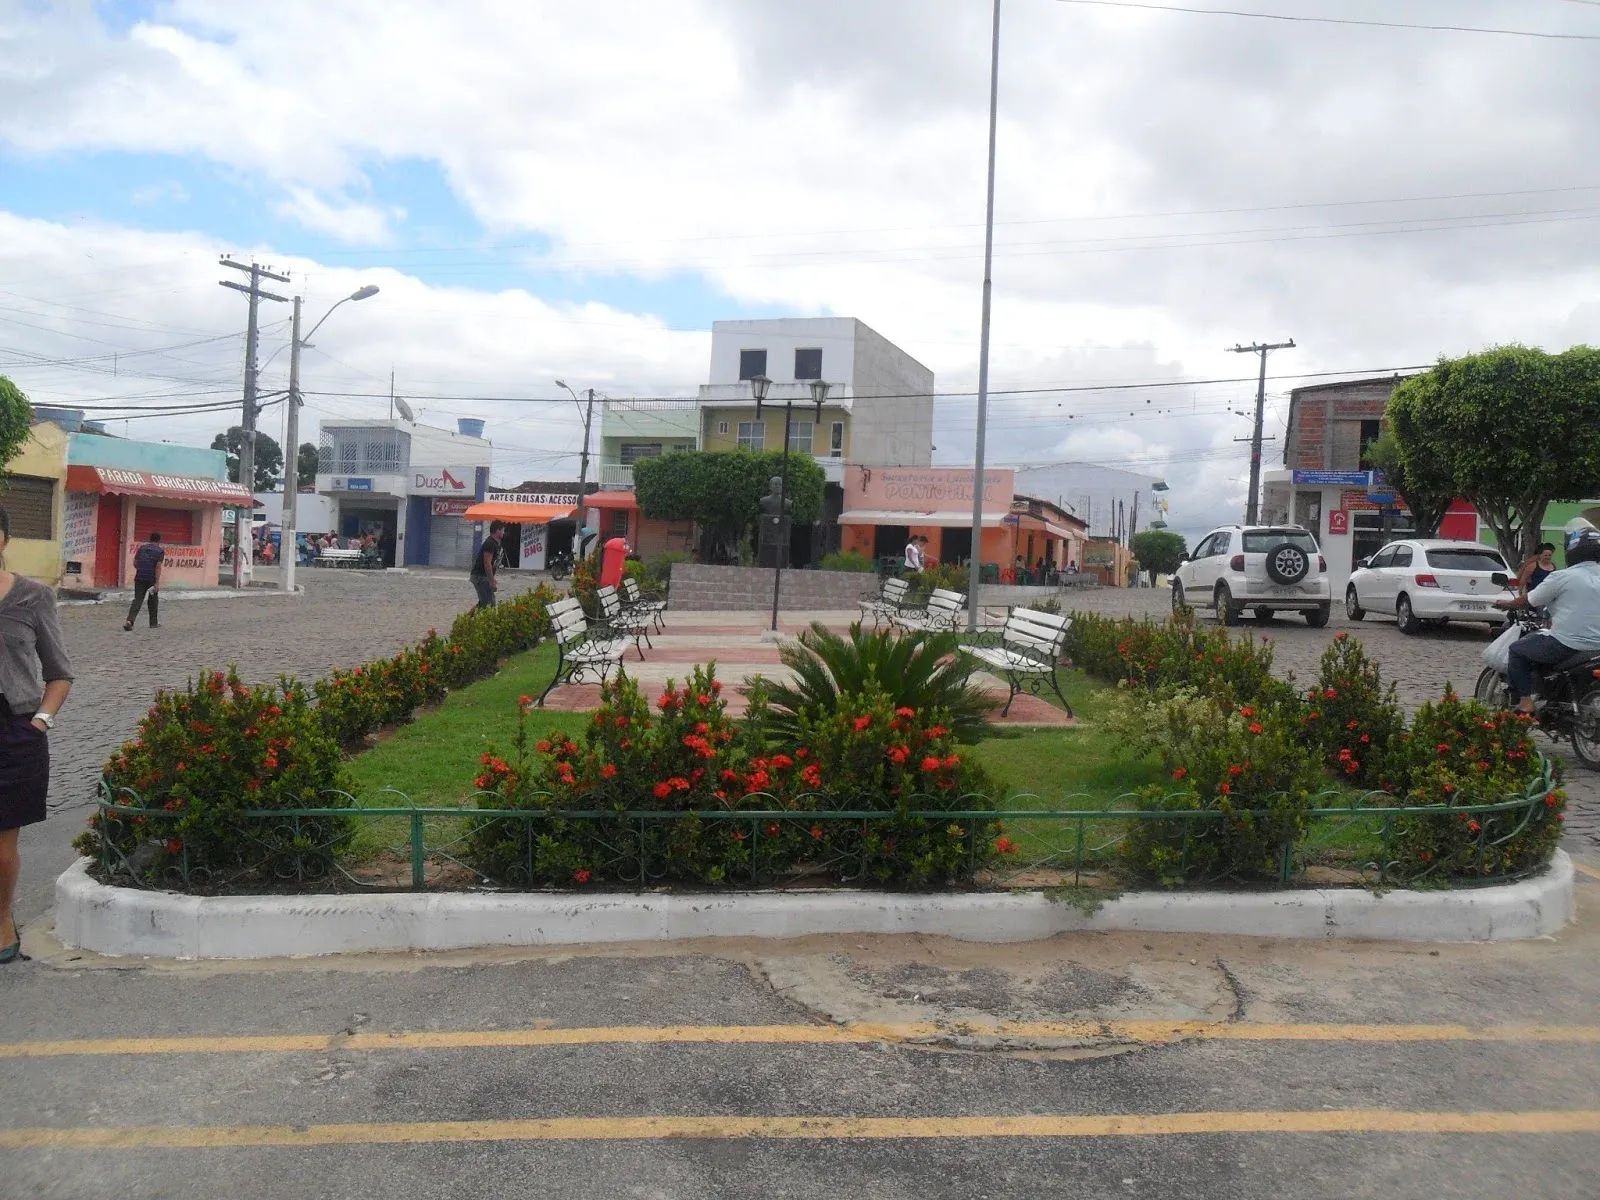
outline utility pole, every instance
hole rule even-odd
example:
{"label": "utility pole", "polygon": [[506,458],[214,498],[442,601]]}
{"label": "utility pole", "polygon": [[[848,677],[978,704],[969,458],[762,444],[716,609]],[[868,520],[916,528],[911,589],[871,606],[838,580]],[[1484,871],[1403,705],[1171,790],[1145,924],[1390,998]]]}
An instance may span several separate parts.
{"label": "utility pole", "polygon": [[992,300],[992,271],[995,192],[998,78],[1001,19],[1000,0],[993,0],[988,145],[984,269],[982,292],[974,471],[970,569],[968,591],[968,632],[977,632],[980,586],[985,453]]}
{"label": "utility pole", "polygon": [[[222,256],[219,265],[248,274],[251,280],[248,287],[230,280],[219,280],[221,286],[245,293],[249,298],[244,383],[242,432],[239,462],[239,481],[254,495],[254,446],[258,413],[257,396],[258,307],[261,298],[288,303],[288,298],[261,290],[262,278],[284,283],[289,282],[289,276],[275,273],[252,261],[248,266]],[[235,588],[246,586],[251,578],[250,562],[253,530],[253,500],[252,507],[236,510],[233,564],[233,580]]]}
{"label": "utility pole", "polygon": [[1268,355],[1271,351],[1296,347],[1292,338],[1283,343],[1240,345],[1236,344],[1229,352],[1258,354],[1259,358],[1258,388],[1251,441],[1251,460],[1249,492],[1245,523],[1251,525],[1257,523],[1259,512],[1259,499],[1263,434],[1266,368]]}
{"label": "utility pole", "polygon": [[300,380],[302,296],[293,297],[292,334],[287,405],[285,444],[285,489],[280,526],[280,541],[279,556],[281,589],[291,593],[295,590],[295,572],[297,565],[297,502],[299,481],[298,446],[299,412],[301,405]]}
{"label": "utility pole", "polygon": [[595,394],[595,388],[587,388],[587,403],[585,408],[584,425],[584,438],[580,461],[580,481],[579,502],[581,507],[586,488],[589,459],[590,434]]}

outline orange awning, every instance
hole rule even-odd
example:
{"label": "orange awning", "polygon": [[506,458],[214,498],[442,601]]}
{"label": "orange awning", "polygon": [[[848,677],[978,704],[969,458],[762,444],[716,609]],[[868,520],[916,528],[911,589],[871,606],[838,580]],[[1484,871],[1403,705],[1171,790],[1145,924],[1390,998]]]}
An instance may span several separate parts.
{"label": "orange awning", "polygon": [[635,492],[626,490],[616,490],[612,491],[599,491],[588,494],[583,500],[587,507],[610,509],[624,508],[633,509],[639,508]]}
{"label": "orange awning", "polygon": [[482,501],[474,504],[462,515],[469,520],[501,520],[510,523],[533,524],[547,524],[554,520],[576,517],[576,508],[564,505],[519,503],[504,501]]}

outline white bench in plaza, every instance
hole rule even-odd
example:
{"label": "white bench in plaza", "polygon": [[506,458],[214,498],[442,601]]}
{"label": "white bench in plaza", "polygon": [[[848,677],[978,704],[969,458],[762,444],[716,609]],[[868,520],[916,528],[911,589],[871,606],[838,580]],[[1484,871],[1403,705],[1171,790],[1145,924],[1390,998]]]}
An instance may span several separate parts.
{"label": "white bench in plaza", "polygon": [[596,595],[600,605],[602,621],[617,633],[632,639],[641,660],[645,657],[639,643],[641,639],[653,648],[649,633],[653,618],[650,614],[628,609],[624,605],[616,587],[604,586],[597,589]]}
{"label": "white bench in plaza", "polygon": [[863,621],[870,616],[876,629],[885,620],[892,625],[909,593],[909,584],[904,579],[891,576],[883,578],[877,595],[865,596],[859,602]]}
{"label": "white bench in plaza", "polygon": [[1002,674],[1011,690],[1001,716],[1007,713],[1016,695],[1025,687],[1037,696],[1046,682],[1058,697],[1068,716],[1072,715],[1071,707],[1062,693],[1056,675],[1057,668],[1071,622],[1070,617],[1017,607],[1012,609],[998,635],[998,644],[962,643],[960,651]]}
{"label": "white bench in plaza", "polygon": [[959,630],[965,622],[966,600],[965,594],[946,589],[933,589],[923,609],[900,609],[890,620],[904,630],[953,632]]}
{"label": "white bench in plaza", "polygon": [[635,577],[630,575],[624,575],[621,584],[623,606],[626,611],[649,617],[654,623],[658,632],[664,628],[662,617],[668,606],[668,599],[646,596]]}
{"label": "white bench in plaza", "polygon": [[558,648],[558,662],[555,675],[539,697],[538,704],[541,708],[550,691],[561,682],[582,683],[589,674],[602,684],[614,667],[620,675],[628,639],[604,628],[591,629],[579,601],[571,596],[549,604],[547,611]]}
{"label": "white bench in plaza", "polygon": [[320,551],[314,562],[318,567],[348,567],[360,565],[364,553],[358,549],[343,549],[330,547]]}

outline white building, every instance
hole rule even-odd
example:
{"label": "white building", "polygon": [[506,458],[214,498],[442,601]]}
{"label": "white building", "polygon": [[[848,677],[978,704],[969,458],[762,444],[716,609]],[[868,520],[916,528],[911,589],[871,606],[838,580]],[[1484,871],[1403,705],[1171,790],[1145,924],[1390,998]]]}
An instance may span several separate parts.
{"label": "white building", "polygon": [[1151,505],[1152,487],[1161,481],[1153,476],[1081,463],[1052,463],[1035,465],[1015,464],[1015,486],[1018,493],[1049,501],[1089,524],[1088,536],[1098,538],[1149,528],[1156,517]]}
{"label": "white building", "polygon": [[376,533],[388,565],[439,565],[469,568],[477,534],[473,524],[462,517],[468,507],[485,495],[492,458],[492,445],[480,435],[483,422],[463,417],[456,432],[396,419],[352,420],[322,424],[316,491],[334,501],[334,530],[341,538]]}

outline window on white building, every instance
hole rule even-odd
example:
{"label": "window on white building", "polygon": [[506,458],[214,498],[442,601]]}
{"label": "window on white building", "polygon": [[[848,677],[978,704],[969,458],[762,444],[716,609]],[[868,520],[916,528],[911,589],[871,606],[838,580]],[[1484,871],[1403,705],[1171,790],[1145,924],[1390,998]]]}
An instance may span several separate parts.
{"label": "window on white building", "polygon": [[742,421],[738,423],[737,444],[739,448],[758,452],[764,450],[764,421]]}
{"label": "window on white building", "polygon": [[767,359],[767,351],[763,349],[748,349],[740,351],[740,359],[739,380],[744,381],[766,375]]}
{"label": "window on white building", "polygon": [[797,348],[795,352],[794,369],[794,377],[797,381],[822,379],[822,348]]}

